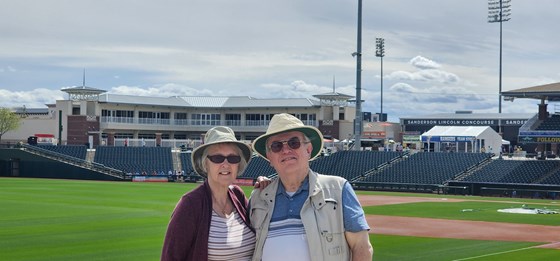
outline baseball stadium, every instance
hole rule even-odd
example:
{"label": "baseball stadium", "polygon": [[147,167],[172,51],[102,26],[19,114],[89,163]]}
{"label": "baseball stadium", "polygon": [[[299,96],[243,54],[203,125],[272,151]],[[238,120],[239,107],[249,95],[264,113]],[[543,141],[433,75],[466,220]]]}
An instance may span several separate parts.
{"label": "baseball stadium", "polygon": [[[351,96],[336,92],[314,95],[314,99],[260,99],[242,96],[218,97],[146,97],[108,94],[104,90],[83,86],[62,89],[69,95],[67,99],[56,101],[45,109],[16,108],[12,111],[21,118],[20,128],[2,135],[0,154],[0,204],[2,211],[0,227],[0,250],[3,260],[157,260],[170,214],[181,195],[195,188],[204,179],[197,175],[191,163],[191,151],[204,142],[204,133],[215,125],[231,126],[239,140],[249,143],[265,132],[272,116],[278,113],[289,113],[321,131],[325,139],[322,155],[311,162],[311,168],[319,173],[344,177],[356,190],[370,226],[370,239],[375,251],[374,260],[556,260],[560,258],[560,161],[558,157],[560,137],[560,113],[548,108],[548,103],[560,99],[560,83],[502,92],[504,99],[535,99],[541,101],[534,113],[514,114],[481,114],[465,111],[400,119],[399,123],[381,121],[385,116],[363,112],[362,139],[355,139],[354,132],[356,108]],[[249,196],[257,176],[276,178],[276,173],[266,160],[255,155],[237,181]]]}

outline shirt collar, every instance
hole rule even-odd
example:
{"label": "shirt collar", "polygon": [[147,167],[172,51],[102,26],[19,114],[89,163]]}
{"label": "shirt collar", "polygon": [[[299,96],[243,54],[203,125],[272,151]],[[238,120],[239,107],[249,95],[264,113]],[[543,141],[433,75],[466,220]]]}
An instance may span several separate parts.
{"label": "shirt collar", "polygon": [[[309,176],[306,176],[306,177],[302,183],[302,184],[298,189],[294,195],[294,196],[302,192],[303,191],[309,191]],[[288,196],[282,182],[280,180],[279,183],[279,187],[278,185],[277,195],[284,194],[287,196]]]}

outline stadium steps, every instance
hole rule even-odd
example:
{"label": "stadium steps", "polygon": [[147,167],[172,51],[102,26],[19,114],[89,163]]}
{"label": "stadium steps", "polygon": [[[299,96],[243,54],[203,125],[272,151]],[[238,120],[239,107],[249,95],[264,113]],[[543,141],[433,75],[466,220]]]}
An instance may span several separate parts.
{"label": "stadium steps", "polygon": [[104,165],[93,162],[89,162],[84,159],[74,157],[46,149],[41,148],[37,146],[29,145],[25,144],[21,144],[21,148],[30,153],[39,156],[71,165],[79,167],[121,179],[125,178],[124,172],[122,171],[104,166]]}
{"label": "stadium steps", "polygon": [[550,177],[557,174],[559,171],[560,173],[560,164],[546,174],[541,177],[533,182],[534,183],[540,184],[541,183],[545,180],[546,180]]}
{"label": "stadium steps", "polygon": [[387,168],[393,167],[392,166],[392,165],[401,161],[406,160],[407,157],[402,157],[397,160],[384,163],[373,169],[366,172],[363,177],[358,177],[355,179],[351,181],[353,182],[357,182],[366,180],[367,178],[383,171]]}
{"label": "stadium steps", "polygon": [[180,157],[180,150],[174,150],[176,151],[172,151],[172,157],[173,169],[176,170],[184,170]]}
{"label": "stadium steps", "polygon": [[86,156],[86,161],[89,162],[94,162],[95,152],[95,150],[88,150]]}
{"label": "stadium steps", "polygon": [[472,175],[489,164],[492,163],[492,159],[490,156],[478,164],[464,171],[466,172],[462,173],[455,177],[454,181],[462,181],[466,178]]}

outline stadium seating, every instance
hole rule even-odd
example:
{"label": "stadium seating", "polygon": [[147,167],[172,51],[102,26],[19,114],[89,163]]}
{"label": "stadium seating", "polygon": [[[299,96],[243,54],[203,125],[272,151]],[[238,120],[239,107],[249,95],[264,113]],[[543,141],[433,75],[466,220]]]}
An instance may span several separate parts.
{"label": "stadium seating", "polygon": [[545,178],[538,183],[542,184],[557,185],[560,185],[560,170],[558,170],[554,172],[549,176]]}
{"label": "stadium seating", "polygon": [[185,175],[195,175],[199,176],[194,170],[191,159],[192,157],[192,153],[190,152],[186,153],[181,153],[180,155],[180,159],[182,167],[185,173]]}
{"label": "stadium seating", "polygon": [[87,148],[85,145],[37,145],[37,147],[47,150],[62,154],[73,157],[86,160]]}
{"label": "stadium seating", "polygon": [[537,126],[536,130],[540,130],[547,131],[549,130],[556,131],[560,130],[560,114],[552,114],[552,115],[544,120]]}
{"label": "stadium seating", "polygon": [[272,167],[271,167],[269,162],[263,158],[259,156],[252,156],[252,157],[246,169],[239,177],[242,178],[250,178],[255,179],[260,176],[264,176],[271,177],[275,176],[276,172]]}
{"label": "stadium seating", "polygon": [[173,163],[171,149],[167,147],[123,147],[99,146],[96,150],[94,162],[130,173],[135,174],[137,173],[151,175],[155,172],[159,174],[162,172],[167,174],[169,170],[173,170]]}
{"label": "stadium seating", "polygon": [[490,154],[484,153],[458,153],[437,152],[417,153],[410,156],[405,160],[400,161],[390,165],[381,171],[365,178],[365,182],[398,183],[425,184],[442,184],[453,179],[457,176],[473,166],[475,166],[490,157]]}
{"label": "stadium seating", "polygon": [[328,156],[319,158],[311,162],[311,169],[319,173],[330,175],[334,175],[343,177],[351,181],[364,176],[370,171],[377,169],[378,167],[402,156],[404,153],[396,152],[366,151],[341,151]]}
{"label": "stadium seating", "polygon": [[527,184],[535,183],[554,169],[559,167],[560,161],[525,161],[503,160],[498,159],[492,161],[492,162],[464,179],[465,181],[482,182],[512,183]]}

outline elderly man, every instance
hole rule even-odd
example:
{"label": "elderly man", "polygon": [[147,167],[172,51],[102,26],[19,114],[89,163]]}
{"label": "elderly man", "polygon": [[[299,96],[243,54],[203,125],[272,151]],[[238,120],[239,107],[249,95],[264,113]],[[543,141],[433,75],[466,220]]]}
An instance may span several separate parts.
{"label": "elderly man", "polygon": [[256,232],[257,241],[253,260],[288,260],[292,261],[303,260],[372,260],[373,250],[368,234],[369,227],[365,219],[363,210],[350,184],[344,178],[319,174],[311,170],[309,162],[319,155],[323,146],[323,136],[317,128],[305,125],[296,117],[284,113],[275,115],[272,119],[266,133],[255,140],[253,144],[254,151],[269,161],[272,167],[277,171],[279,178],[262,190],[254,190],[250,200],[250,221]]}

